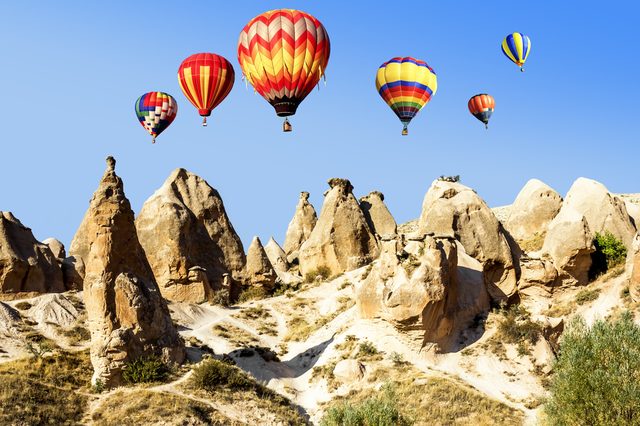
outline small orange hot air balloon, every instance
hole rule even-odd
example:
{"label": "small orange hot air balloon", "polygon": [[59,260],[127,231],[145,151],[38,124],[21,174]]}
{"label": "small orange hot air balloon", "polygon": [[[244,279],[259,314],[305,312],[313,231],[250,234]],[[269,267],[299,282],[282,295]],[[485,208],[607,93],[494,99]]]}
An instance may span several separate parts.
{"label": "small orange hot air balloon", "polygon": [[233,67],[229,61],[222,56],[211,53],[199,53],[190,56],[183,61],[180,66],[178,72],[178,78],[180,86],[184,94],[189,100],[198,110],[199,114],[203,117],[203,126],[207,125],[206,117],[210,116],[212,110],[224,100],[231,90],[234,84],[235,74]]}
{"label": "small orange hot air balloon", "polygon": [[472,97],[468,102],[468,108],[472,115],[485,124],[485,128],[489,129],[488,128],[488,123],[491,116],[495,108],[495,102],[494,98],[490,95],[486,94],[479,94]]}

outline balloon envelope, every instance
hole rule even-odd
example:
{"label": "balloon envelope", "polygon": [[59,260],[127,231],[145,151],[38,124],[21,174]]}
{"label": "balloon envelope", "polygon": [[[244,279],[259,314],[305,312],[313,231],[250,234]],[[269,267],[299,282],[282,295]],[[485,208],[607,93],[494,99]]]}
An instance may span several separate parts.
{"label": "balloon envelope", "polygon": [[428,103],[437,90],[437,77],[434,71],[426,62],[410,57],[396,57],[380,65],[376,77],[376,88],[383,99],[395,113],[404,125],[403,134],[407,134],[407,126],[424,105]]}
{"label": "balloon envelope", "polygon": [[495,102],[494,98],[490,95],[486,94],[479,94],[470,98],[468,102],[468,108],[472,115],[485,124],[485,127],[488,127],[488,123],[491,116],[494,111],[495,107]]}
{"label": "balloon envelope", "polygon": [[222,56],[211,53],[199,53],[190,56],[183,61],[180,66],[178,72],[178,80],[181,88],[184,94],[191,103],[197,108],[200,115],[206,117],[210,115],[212,110],[224,100],[230,92],[234,84],[235,74],[233,67],[229,61]]}
{"label": "balloon envelope", "polygon": [[155,142],[155,138],[159,135],[172,123],[176,116],[177,112],[177,104],[174,98],[169,94],[162,92],[148,92],[139,97],[135,103],[135,111],[138,119],[141,124],[149,133],[152,137],[152,142]]}
{"label": "balloon envelope", "polygon": [[330,53],[330,41],[324,26],[314,17],[302,11],[290,9],[280,9],[266,12],[252,19],[241,32],[238,43],[238,59],[244,76],[257,92],[273,106],[278,116],[286,117],[295,114],[298,106],[317,84],[326,71]]}
{"label": "balloon envelope", "polygon": [[502,51],[505,56],[517,65],[523,70],[523,66],[531,50],[531,42],[528,36],[517,32],[507,35],[501,44]]}

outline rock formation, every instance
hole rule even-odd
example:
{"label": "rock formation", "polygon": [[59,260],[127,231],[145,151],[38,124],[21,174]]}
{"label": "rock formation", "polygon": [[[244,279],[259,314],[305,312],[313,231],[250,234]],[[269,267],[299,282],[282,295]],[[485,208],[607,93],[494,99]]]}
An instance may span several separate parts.
{"label": "rock formation", "polygon": [[50,249],[56,259],[63,260],[66,256],[66,252],[63,243],[58,240],[54,238],[46,238],[42,243],[47,245]]}
{"label": "rock formation", "polygon": [[370,262],[378,256],[379,251],[376,239],[372,232],[358,203],[352,192],[353,188],[350,182],[345,179],[333,178],[328,181],[331,188],[326,194],[319,219],[309,237],[302,245],[299,250],[299,257],[300,269],[303,275],[322,267],[326,267],[334,275],[357,268]]}
{"label": "rock formation", "polygon": [[625,204],[628,213],[632,220],[635,227],[640,230],[640,204],[635,203],[637,202],[626,201]]}
{"label": "rock formation", "polygon": [[630,261],[630,276],[629,287],[631,299],[635,302],[640,303],[640,234],[637,234],[634,240],[632,245],[632,249],[629,255]]}
{"label": "rock formation", "polygon": [[604,185],[591,179],[579,178],[572,185],[564,201],[564,206],[573,209],[585,217],[593,235],[609,231],[624,243],[630,249],[632,240],[636,232],[635,227],[628,213],[624,202],[619,198],[611,194]]}
{"label": "rock formation", "polygon": [[0,302],[0,337],[2,337],[2,340],[7,339],[15,339],[19,334],[19,324],[21,320],[20,314],[13,308],[6,303]]}
{"label": "rock formation", "polygon": [[210,298],[214,292],[222,288],[223,277],[225,273],[231,274],[231,294],[237,294],[238,283],[241,279],[246,260],[242,244],[227,215],[220,194],[203,179],[181,168],[173,171],[164,183],[144,204],[136,221],[139,239],[146,253],[155,276],[164,297],[171,301],[198,303]]}
{"label": "rock formation", "polygon": [[531,178],[519,193],[511,207],[510,212],[505,224],[505,227],[516,240],[522,241],[529,240],[537,234],[542,236],[546,231],[548,225],[558,213],[562,206],[562,197],[554,190],[539,180]]}
{"label": "rock formation", "polygon": [[568,279],[579,285],[588,283],[588,273],[592,263],[591,255],[595,250],[593,243],[593,235],[585,217],[572,208],[565,205],[560,212],[549,225],[541,252],[546,256],[550,257],[563,279]]}
{"label": "rock formation", "polygon": [[84,262],[80,257],[70,256],[64,259],[61,264],[63,275],[65,288],[68,290],[82,290],[85,271]]}
{"label": "rock formation", "polygon": [[471,189],[459,183],[439,181],[434,181],[425,196],[419,221],[419,232],[423,234],[452,237],[458,240],[464,248],[465,252],[483,264],[485,284],[489,293],[494,301],[499,302],[511,297],[516,291],[517,272],[510,245],[498,220],[483,200]]}
{"label": "rock formation", "polygon": [[533,299],[550,298],[555,288],[559,284],[558,280],[559,276],[558,272],[552,261],[545,259],[539,259],[523,257],[520,260],[521,275],[518,284],[518,291],[521,297],[528,297]]}
{"label": "rock formation", "polygon": [[310,236],[317,222],[317,217],[315,209],[308,201],[309,196],[309,192],[301,192],[299,200],[294,215],[287,228],[284,245],[284,250],[288,257],[289,264],[298,257],[298,251],[301,246]]}
{"label": "rock formation", "polygon": [[264,248],[266,254],[274,269],[277,273],[286,272],[289,268],[286,255],[284,251],[272,236]]}
{"label": "rock formation", "polygon": [[246,265],[245,278],[248,284],[256,286],[260,286],[267,290],[271,290],[275,285],[277,277],[276,273],[269,259],[259,238],[255,235],[249,247],[246,258]]}
{"label": "rock formation", "polygon": [[381,236],[386,235],[394,235],[397,231],[397,225],[393,217],[384,203],[384,195],[378,191],[374,191],[365,196],[360,199],[360,206],[370,227],[374,233]]}
{"label": "rock formation", "polygon": [[57,260],[48,245],[37,241],[30,229],[25,226],[9,212],[0,212],[0,293],[41,292],[61,292],[65,290],[62,273]]}
{"label": "rock formation", "polygon": [[85,261],[86,271],[83,296],[88,316],[88,327],[91,333],[91,360],[94,368],[93,383],[99,381],[108,388],[122,384],[122,370],[126,363],[143,356],[158,355],[166,362],[182,363],[185,355],[184,345],[172,323],[166,303],[162,297],[137,236],[133,212],[125,195],[122,180],[114,173],[115,160],[109,156],[107,169],[91,201],[74,242]]}
{"label": "rock formation", "polygon": [[333,370],[333,376],[338,380],[343,383],[352,384],[360,380],[364,377],[366,370],[364,365],[358,361],[353,359],[344,359],[338,362],[337,362]]}

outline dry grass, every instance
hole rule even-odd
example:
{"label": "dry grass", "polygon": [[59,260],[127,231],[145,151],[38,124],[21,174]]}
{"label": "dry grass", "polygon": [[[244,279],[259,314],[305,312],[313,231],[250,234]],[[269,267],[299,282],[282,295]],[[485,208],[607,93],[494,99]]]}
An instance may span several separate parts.
{"label": "dry grass", "polygon": [[248,332],[233,325],[226,323],[219,323],[212,327],[213,333],[227,340],[231,343],[241,346],[248,346],[248,345],[257,343],[260,341],[257,338]]}
{"label": "dry grass", "polygon": [[546,236],[546,231],[541,233],[535,233],[530,239],[518,241],[518,244],[523,251],[528,252],[532,252],[541,250]]}
{"label": "dry grass", "polygon": [[[330,314],[325,316],[320,316],[312,320],[316,309],[306,309],[305,314],[295,314],[288,322],[288,331],[284,338],[285,341],[304,341],[312,334],[319,329],[335,319],[338,315],[355,305],[355,301],[349,297],[343,296],[338,299],[338,305],[334,311]],[[306,308],[308,302],[299,298],[294,301],[294,307],[302,308]]]}
{"label": "dry grass", "polygon": [[243,309],[240,313],[235,316],[238,318],[254,323],[255,327],[259,334],[264,334],[272,336],[277,336],[277,323],[267,309],[265,309],[261,304],[256,306]]}
{"label": "dry grass", "polygon": [[16,424],[20,425],[51,424],[60,425],[77,424],[83,416],[87,403],[87,397],[78,391],[88,392],[92,370],[89,360],[88,351],[75,353],[57,352],[50,356],[28,358],[6,363],[0,365],[0,424]]}
{"label": "dry grass", "polygon": [[[444,378],[428,377],[408,365],[387,369],[377,369],[372,372],[372,376],[383,377],[387,380],[387,386],[393,390],[395,405],[402,416],[410,420],[416,425],[498,425],[509,425],[522,424],[523,418],[522,413],[488,397],[462,383]],[[353,392],[346,397],[331,403],[328,408],[335,407],[354,407],[362,404],[381,394],[373,388],[368,388],[364,390]]]}
{"label": "dry grass", "polygon": [[122,425],[150,425],[154,424],[173,425],[239,425],[240,423],[234,422],[224,416],[208,405],[182,396],[161,392],[155,392],[142,389],[131,391],[118,391],[108,396],[92,414],[91,418],[97,426]]}

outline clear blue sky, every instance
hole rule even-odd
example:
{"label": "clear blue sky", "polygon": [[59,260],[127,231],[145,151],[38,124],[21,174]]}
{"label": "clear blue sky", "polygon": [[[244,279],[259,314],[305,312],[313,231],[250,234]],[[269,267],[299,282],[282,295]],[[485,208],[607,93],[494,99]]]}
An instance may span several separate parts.
{"label": "clear blue sky", "polygon": [[[0,86],[0,210],[10,210],[41,239],[54,236],[69,244],[104,170],[106,155],[115,155],[127,195],[136,213],[174,168],[183,167],[202,176],[221,193],[229,215],[246,248],[253,234],[282,241],[301,189],[311,191],[311,200],[319,212],[329,177],[348,177],[358,197],[380,189],[398,223],[417,217],[428,185],[437,175],[459,175],[492,206],[510,203],[528,178],[538,177],[564,194],[576,177],[587,176],[601,181],[615,192],[640,192],[638,117],[640,54],[637,41],[637,19],[640,9],[637,2],[404,1],[388,8],[370,1],[270,1],[36,2],[0,2]],[[332,49],[325,86],[310,94],[293,118],[294,133],[282,134],[281,123],[265,100],[244,87],[236,54],[237,38],[244,25],[259,12],[282,7],[298,8],[316,16],[328,28]],[[409,137],[400,136],[401,124],[375,91],[374,80],[377,67],[389,58],[407,54],[427,61],[438,74],[439,91],[411,124]],[[228,98],[213,112],[208,129],[200,126],[200,117],[181,92],[175,75],[180,63],[188,54],[212,51],[230,59],[236,71],[236,83]],[[179,105],[178,117],[153,146],[134,116],[134,100],[151,89],[172,93]],[[531,36],[532,48],[524,75],[500,53],[502,37],[515,30]],[[467,112],[468,97],[486,91],[496,98],[496,109],[488,132]]]}

